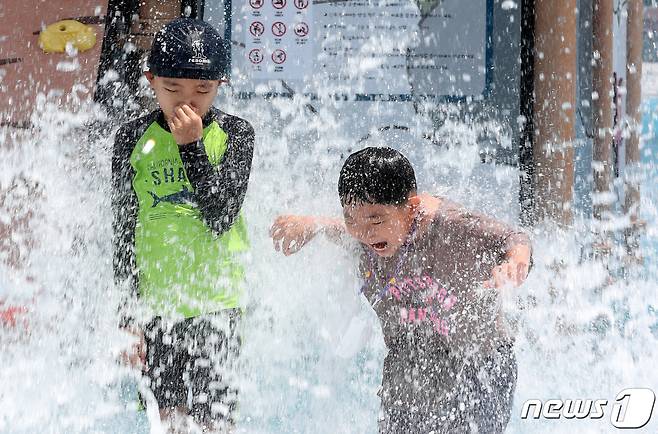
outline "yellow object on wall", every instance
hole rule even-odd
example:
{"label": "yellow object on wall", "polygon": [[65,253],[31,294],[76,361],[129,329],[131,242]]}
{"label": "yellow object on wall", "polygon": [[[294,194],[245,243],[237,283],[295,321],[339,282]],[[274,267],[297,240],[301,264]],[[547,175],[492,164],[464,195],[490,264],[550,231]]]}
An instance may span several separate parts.
{"label": "yellow object on wall", "polygon": [[39,44],[45,53],[65,52],[67,44],[69,43],[80,52],[85,51],[93,47],[96,42],[96,35],[94,31],[91,27],[74,20],[62,20],[48,26],[39,34]]}

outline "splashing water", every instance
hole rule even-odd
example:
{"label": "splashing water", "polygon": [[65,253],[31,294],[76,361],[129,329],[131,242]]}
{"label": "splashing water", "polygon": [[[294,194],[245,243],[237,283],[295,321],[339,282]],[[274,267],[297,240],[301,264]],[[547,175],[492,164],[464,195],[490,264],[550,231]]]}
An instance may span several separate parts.
{"label": "splashing water", "polygon": [[[336,186],[340,165],[349,151],[368,144],[387,144],[405,151],[416,168],[421,190],[444,194],[468,206],[514,223],[518,214],[518,171],[512,167],[481,163],[479,140],[483,135],[499,135],[499,141],[510,140],[493,123],[449,121],[435,132],[430,121],[418,115],[411,103],[333,101],[320,107],[317,116],[307,111],[308,98],[241,101],[228,97],[226,89],[217,102],[220,108],[247,118],[258,131],[254,163],[245,208],[252,246],[247,258],[248,306],[244,337],[240,433],[374,433],[380,404],[377,397],[385,348],[376,317],[357,298],[358,279],[353,258],[324,239],[315,240],[302,253],[286,258],[275,253],[267,234],[274,216],[284,213],[340,214]],[[112,282],[109,168],[112,132],[90,135],[89,124],[107,121],[101,108],[82,102],[75,111],[62,111],[51,98],[42,97],[32,118],[33,129],[25,133],[3,128],[0,145],[3,150],[0,190],[13,192],[2,197],[1,225],[30,212],[24,231],[6,236],[21,254],[0,256],[0,297],[9,305],[26,306],[15,325],[0,328],[0,432],[23,433],[39,432],[148,433],[148,415],[137,407],[134,374],[117,363],[119,353],[131,340],[116,328],[119,296]],[[506,295],[505,306],[518,324],[516,351],[519,362],[519,378],[508,432],[611,432],[609,416],[599,421],[520,419],[521,407],[527,399],[608,399],[612,404],[618,391],[630,387],[648,387],[657,391],[658,281],[656,250],[658,238],[657,150],[650,133],[645,142],[642,214],[648,225],[643,240],[644,268],[625,277],[583,253],[591,242],[591,222],[582,218],[569,230],[545,226],[533,229],[535,266],[527,282],[513,294]],[[348,319],[357,314],[372,333],[354,355],[341,354]],[[656,416],[645,432],[656,432]],[[435,141],[423,138],[430,131]]]}
{"label": "splashing water", "polygon": [[[29,228],[36,241],[19,268],[3,264],[2,294],[10,304],[27,306],[28,311],[15,327],[4,328],[1,337],[0,432],[146,432],[146,414],[138,412],[126,385],[131,375],[114,361],[129,339],[115,329],[118,297],[112,286],[110,253],[109,160],[111,137],[87,138],[85,125],[103,114],[97,107],[85,106],[75,113],[62,112],[44,99],[33,119],[37,128],[24,138],[5,131],[5,155],[2,183],[3,191],[19,174],[35,185],[14,196],[15,206],[34,212]],[[287,259],[274,253],[266,232],[274,216],[288,212],[339,213],[335,187],[342,154],[355,143],[330,113],[309,121],[302,100],[274,101],[269,112],[258,111],[256,102],[243,102],[226,110],[246,114],[260,132],[245,213],[249,222],[252,250],[248,259],[249,309],[244,351],[245,361],[241,431],[250,432],[376,432],[377,396],[384,348],[374,315],[359,306],[356,295],[357,279],[352,259],[325,240],[316,240],[302,253]],[[625,387],[656,387],[658,379],[652,366],[656,356],[656,293],[655,252],[647,244],[645,269],[637,277],[610,281],[602,263],[582,260],[581,249],[587,242],[587,221],[568,231],[535,229],[535,269],[518,293],[522,302],[507,307],[517,313],[520,328],[516,348],[519,359],[519,379],[509,432],[570,430],[570,422],[532,423],[519,420],[520,407],[526,399],[572,398],[611,399]],[[514,218],[516,171],[508,166],[480,165],[471,125],[449,125],[443,133],[463,137],[460,144],[446,148],[413,136],[417,126],[408,131],[374,134],[364,142],[391,142],[406,151],[417,168],[422,190],[439,192],[508,220]],[[341,358],[336,349],[346,325],[347,312],[359,310],[373,331],[370,341],[353,357]],[[642,209],[647,216],[655,215],[655,191],[646,190]],[[607,431],[607,420],[578,430]],[[655,242],[656,226],[651,222],[645,239]],[[372,110],[386,113],[384,104]]]}

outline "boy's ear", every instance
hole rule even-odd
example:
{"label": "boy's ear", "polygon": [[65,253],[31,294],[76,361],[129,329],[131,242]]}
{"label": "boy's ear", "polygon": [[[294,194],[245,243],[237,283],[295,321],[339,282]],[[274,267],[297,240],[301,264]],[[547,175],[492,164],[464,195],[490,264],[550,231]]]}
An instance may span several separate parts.
{"label": "boy's ear", "polygon": [[408,204],[413,207],[417,207],[419,206],[421,202],[421,198],[414,192],[413,192],[409,194],[408,199]]}
{"label": "boy's ear", "polygon": [[151,85],[155,77],[153,73],[149,71],[145,71],[144,74],[145,78],[146,77]]}
{"label": "boy's ear", "polygon": [[421,201],[419,196],[414,192],[410,193],[409,192],[409,196],[407,199],[407,208],[409,212],[411,215],[415,214],[418,209],[419,206]]}

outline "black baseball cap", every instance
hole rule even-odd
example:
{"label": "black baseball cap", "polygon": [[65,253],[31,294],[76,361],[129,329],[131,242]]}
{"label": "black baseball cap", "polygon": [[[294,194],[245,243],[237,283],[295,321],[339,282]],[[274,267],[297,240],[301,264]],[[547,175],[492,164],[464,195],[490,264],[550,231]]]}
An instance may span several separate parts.
{"label": "black baseball cap", "polygon": [[230,62],[230,47],[213,26],[203,21],[190,18],[177,18],[169,23],[155,35],[148,59],[149,71],[157,76],[175,78],[182,78],[208,80],[219,80],[228,77]]}

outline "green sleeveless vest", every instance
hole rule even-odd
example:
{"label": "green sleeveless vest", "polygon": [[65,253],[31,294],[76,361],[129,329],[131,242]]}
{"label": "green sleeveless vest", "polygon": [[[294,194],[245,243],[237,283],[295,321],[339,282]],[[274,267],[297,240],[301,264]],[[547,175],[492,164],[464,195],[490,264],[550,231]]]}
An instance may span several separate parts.
{"label": "green sleeveless vest", "polygon": [[[138,199],[139,208],[135,231],[135,258],[139,280],[138,290],[140,297],[154,313],[161,316],[182,315],[187,318],[224,309],[239,307],[244,278],[244,269],[236,255],[248,249],[249,244],[244,219],[241,214],[230,230],[217,237],[204,222],[200,212],[194,202],[194,189],[189,181],[179,153],[179,147],[171,134],[155,122],[150,125],[133,150],[130,160],[136,174],[133,180],[133,187]],[[228,137],[215,121],[204,129],[203,139],[206,153],[211,164],[216,167],[226,150]]]}

